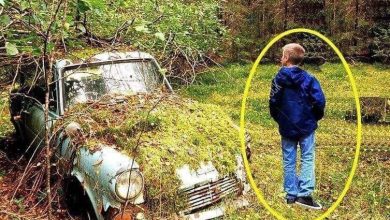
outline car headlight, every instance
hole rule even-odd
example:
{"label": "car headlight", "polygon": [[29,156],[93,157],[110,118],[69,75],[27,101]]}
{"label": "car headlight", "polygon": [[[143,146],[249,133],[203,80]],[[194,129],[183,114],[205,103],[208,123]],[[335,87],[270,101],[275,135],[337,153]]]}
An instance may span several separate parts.
{"label": "car headlight", "polygon": [[143,189],[144,184],[144,180],[142,174],[137,170],[130,170],[120,174],[116,177],[116,181],[115,190],[118,197],[124,200],[132,199],[137,197],[141,192]]}

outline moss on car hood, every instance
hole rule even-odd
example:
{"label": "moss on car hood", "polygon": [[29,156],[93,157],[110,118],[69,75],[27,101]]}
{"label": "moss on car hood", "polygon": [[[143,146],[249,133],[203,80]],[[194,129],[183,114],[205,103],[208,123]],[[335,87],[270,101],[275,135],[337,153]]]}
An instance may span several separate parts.
{"label": "moss on car hood", "polygon": [[174,200],[177,191],[180,187],[181,182],[176,174],[176,170],[186,164],[196,171],[203,162],[211,161],[221,175],[227,175],[236,171],[236,156],[239,152],[239,140],[238,133],[229,117],[217,105],[204,104],[188,99],[182,98],[172,94],[160,93],[156,95],[138,95],[123,97],[107,97],[98,102],[87,104],[78,104],[70,109],[65,116],[65,120],[59,124],[73,121],[79,123],[87,136],[85,144],[92,150],[98,148],[100,143],[112,146],[134,158],[139,164],[144,175],[147,200],[156,201],[162,196],[164,200]]}

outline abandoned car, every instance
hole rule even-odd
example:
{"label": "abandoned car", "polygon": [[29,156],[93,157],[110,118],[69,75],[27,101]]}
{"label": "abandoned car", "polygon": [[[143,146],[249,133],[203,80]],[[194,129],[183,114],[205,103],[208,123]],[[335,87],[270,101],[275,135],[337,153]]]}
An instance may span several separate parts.
{"label": "abandoned car", "polygon": [[[90,61],[76,64],[68,60],[61,60],[56,63],[50,95],[48,125],[51,132],[53,150],[57,159],[58,168],[72,187],[65,192],[72,195],[69,200],[76,207],[85,206],[78,197],[84,195],[93,210],[88,213],[90,218],[103,219],[145,219],[174,218],[162,213],[171,212],[175,219],[210,219],[222,216],[226,213],[230,205],[235,208],[248,205],[245,195],[249,189],[239,149],[238,133],[237,128],[217,106],[203,104],[190,100],[181,98],[176,95],[156,60],[151,55],[141,52],[127,52],[125,53],[104,53],[94,56]],[[44,87],[26,85],[11,93],[10,104],[11,120],[21,138],[33,148],[44,146],[45,124],[44,110],[45,94]],[[249,152],[249,136],[247,136],[247,152]]]}

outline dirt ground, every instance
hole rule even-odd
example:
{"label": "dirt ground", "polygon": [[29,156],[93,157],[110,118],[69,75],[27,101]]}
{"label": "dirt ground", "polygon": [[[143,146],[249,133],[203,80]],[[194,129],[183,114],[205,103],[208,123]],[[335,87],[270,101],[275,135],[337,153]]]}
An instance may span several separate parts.
{"label": "dirt ground", "polygon": [[[25,154],[26,149],[25,144],[20,142],[14,133],[14,129],[10,120],[8,108],[8,87],[0,88],[0,219],[47,219],[47,203],[45,199],[46,195],[44,185],[43,177],[44,172],[41,164],[37,161],[29,161],[28,154]],[[57,197],[54,213],[56,219],[71,219],[67,213],[67,209],[60,204]],[[33,180],[38,180],[36,185]],[[38,172],[32,172],[33,170]]]}
{"label": "dirt ground", "polygon": [[[41,165],[31,163],[23,154],[25,150],[21,148],[22,144],[18,142],[14,134],[11,134],[0,139],[0,219],[47,219],[47,203],[45,199],[44,185],[41,185],[35,193],[32,189],[34,185],[28,182],[24,185],[18,185],[24,182],[24,180],[32,177],[25,171],[26,167],[35,166],[38,170]],[[56,196],[53,202],[54,206],[53,215],[54,213],[54,219],[77,219],[77,216],[70,216],[60,196]]]}

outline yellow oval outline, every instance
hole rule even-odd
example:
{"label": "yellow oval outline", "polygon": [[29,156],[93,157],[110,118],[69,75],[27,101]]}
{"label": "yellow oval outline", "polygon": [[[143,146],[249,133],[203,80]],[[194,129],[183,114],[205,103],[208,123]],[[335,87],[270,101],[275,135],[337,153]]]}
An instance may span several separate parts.
{"label": "yellow oval outline", "polygon": [[274,44],[285,36],[295,33],[308,33],[316,36],[325,41],[336,53],[342,62],[345,70],[347,72],[354,96],[357,114],[357,130],[356,141],[357,139],[355,154],[352,167],[343,190],[337,199],[328,210],[314,220],[321,220],[329,216],[340,204],[350,187],[357,168],[360,152],[362,134],[361,111],[359,96],[354,77],[344,57],[338,48],[333,43],[329,38],[314,30],[303,28],[297,28],[295,29],[288,30],[278,35],[271,40],[261,52],[259,56],[256,60],[251,70],[247,80],[243,96],[240,117],[240,131],[239,133],[241,145],[241,151],[244,161],[244,165],[250,184],[256,195],[259,201],[272,215],[281,220],[287,219],[271,207],[264,198],[262,192],[256,187],[246,155],[245,142],[245,115],[246,103],[250,88],[251,83],[257,68],[263,57],[270,48]]}

